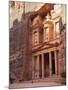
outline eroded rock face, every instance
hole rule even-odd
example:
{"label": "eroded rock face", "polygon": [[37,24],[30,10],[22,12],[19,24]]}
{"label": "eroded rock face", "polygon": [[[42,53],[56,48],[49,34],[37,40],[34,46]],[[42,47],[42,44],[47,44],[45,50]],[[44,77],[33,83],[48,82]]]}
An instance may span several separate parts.
{"label": "eroded rock face", "polygon": [[15,82],[20,81],[27,80],[31,79],[31,75],[29,75],[31,71],[30,70],[30,66],[31,56],[30,58],[31,52],[30,54],[31,48],[30,49],[31,46],[29,42],[30,42],[30,35],[29,37],[30,32],[29,19],[29,17],[25,17],[27,18],[21,20],[21,22],[17,22],[19,21],[15,20],[13,26],[10,30],[10,76],[11,82]]}
{"label": "eroded rock face", "polygon": [[43,18],[48,14],[46,13],[50,13],[50,11],[54,9],[54,4],[49,4],[47,3],[43,5],[38,11],[34,12],[31,14],[31,18],[32,20],[38,15],[39,15]]}

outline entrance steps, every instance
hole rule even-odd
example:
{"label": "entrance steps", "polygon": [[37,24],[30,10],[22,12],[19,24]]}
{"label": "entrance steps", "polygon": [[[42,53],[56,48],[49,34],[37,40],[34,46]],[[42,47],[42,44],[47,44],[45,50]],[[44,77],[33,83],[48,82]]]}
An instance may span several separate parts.
{"label": "entrance steps", "polygon": [[35,80],[31,81],[34,82],[53,82],[58,83],[65,84],[66,80],[64,78],[52,76],[53,77],[48,77]]}

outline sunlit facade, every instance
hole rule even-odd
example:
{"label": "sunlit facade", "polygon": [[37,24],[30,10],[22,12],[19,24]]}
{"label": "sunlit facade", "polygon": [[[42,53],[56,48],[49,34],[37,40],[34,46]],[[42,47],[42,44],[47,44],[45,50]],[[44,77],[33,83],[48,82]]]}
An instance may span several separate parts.
{"label": "sunlit facade", "polygon": [[[57,77],[61,76],[61,73],[65,72],[65,64],[66,60],[62,58],[62,53],[60,53],[64,51],[61,48],[62,45],[61,45],[61,33],[64,32],[64,41],[62,41],[63,43],[65,40],[65,27],[63,31],[62,29],[64,21],[63,23],[62,19],[63,21],[63,17],[61,16],[62,6],[64,5],[55,5],[54,8],[55,9],[51,11],[50,16],[49,13],[45,17],[43,21],[42,20],[41,16],[38,16],[34,18],[32,28],[33,26],[32,33],[32,53],[33,69],[33,79],[42,79],[48,77]],[[41,22],[42,26],[41,29],[40,26],[37,24],[40,24]],[[59,12],[55,11],[58,9],[59,9]],[[65,53],[64,56],[65,58]],[[64,49],[65,51],[65,48]]]}

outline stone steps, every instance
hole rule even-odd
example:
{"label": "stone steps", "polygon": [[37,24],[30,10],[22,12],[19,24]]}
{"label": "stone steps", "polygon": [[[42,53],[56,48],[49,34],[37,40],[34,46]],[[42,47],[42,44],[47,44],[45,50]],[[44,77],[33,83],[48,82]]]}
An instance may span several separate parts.
{"label": "stone steps", "polygon": [[61,78],[59,78],[55,77],[57,78],[50,77],[52,78],[47,78],[35,80],[32,81],[35,82],[52,82],[61,83],[65,82],[65,79]]}
{"label": "stone steps", "polygon": [[27,81],[23,81],[20,83],[39,83],[37,82],[41,83],[39,82],[50,83],[57,83],[62,84],[63,83],[64,84],[66,80],[65,79],[60,77],[56,77],[52,76],[53,77],[48,77],[41,79],[43,78],[39,79],[36,79]]}

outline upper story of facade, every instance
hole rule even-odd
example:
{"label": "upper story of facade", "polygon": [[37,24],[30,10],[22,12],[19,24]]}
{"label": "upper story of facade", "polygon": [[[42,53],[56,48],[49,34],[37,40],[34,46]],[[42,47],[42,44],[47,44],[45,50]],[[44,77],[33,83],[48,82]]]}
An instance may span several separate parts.
{"label": "upper story of facade", "polygon": [[61,42],[60,41],[60,36],[61,38],[60,34],[63,24],[64,26],[65,21],[63,21],[64,19],[63,20],[64,16],[63,18],[62,13],[63,15],[62,10],[64,6],[62,5],[59,6],[61,10],[59,10],[56,12],[55,10],[51,10],[49,14],[48,12],[44,19],[41,19],[43,18],[39,15],[37,15],[34,19],[32,23],[32,47],[36,47],[42,44],[48,43],[46,44],[53,44]]}

